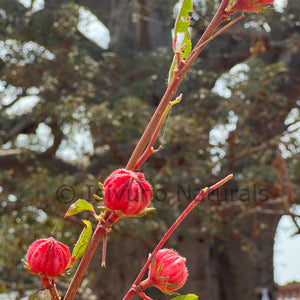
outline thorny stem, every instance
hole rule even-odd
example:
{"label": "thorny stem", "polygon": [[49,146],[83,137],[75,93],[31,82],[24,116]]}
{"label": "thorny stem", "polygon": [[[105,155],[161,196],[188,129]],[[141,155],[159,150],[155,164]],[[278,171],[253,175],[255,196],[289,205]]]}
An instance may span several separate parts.
{"label": "thorny stem", "polygon": [[83,278],[90,262],[97,247],[99,243],[103,236],[107,234],[107,231],[111,228],[112,224],[116,222],[120,217],[120,216],[112,212],[105,211],[103,218],[98,224],[84,254],[77,269],[72,281],[65,296],[64,300],[73,300],[75,296]]}
{"label": "thorny stem", "polygon": [[54,283],[54,281],[50,281],[49,277],[41,276],[41,280],[43,285],[46,290],[49,290],[51,297],[52,300],[60,300],[60,298],[57,291],[56,287]]}
{"label": "thorny stem", "polygon": [[171,100],[175,94],[181,82],[188,70],[191,66],[197,57],[206,45],[205,41],[211,37],[219,25],[224,21],[228,20],[230,16],[226,12],[226,8],[228,4],[229,0],[223,0],[220,5],[217,12],[208,26],[200,39],[194,48],[191,52],[185,63],[179,65],[176,76],[174,76],[159,104],[149,123],[134,150],[127,164],[126,169],[132,170],[136,167],[137,162],[154,132],[168,104]]}
{"label": "thorny stem", "polygon": [[136,290],[141,280],[148,268],[152,260],[156,254],[162,247],[171,235],[180,224],[198,204],[200,201],[210,193],[224,184],[234,176],[231,174],[229,175],[212,186],[211,187],[202,189],[196,197],[188,206],[176,220],[174,223],[166,233],[151,254],[148,259],[144,266],[137,277],[133,285],[123,299],[124,300],[130,300],[133,296],[139,294],[137,293],[141,292]]}

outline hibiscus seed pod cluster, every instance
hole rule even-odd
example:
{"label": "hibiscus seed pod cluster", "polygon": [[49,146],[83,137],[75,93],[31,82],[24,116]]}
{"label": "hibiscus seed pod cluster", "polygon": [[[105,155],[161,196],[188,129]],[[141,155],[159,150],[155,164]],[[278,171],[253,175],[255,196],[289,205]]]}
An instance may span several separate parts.
{"label": "hibiscus seed pod cluster", "polygon": [[71,255],[68,247],[62,243],[59,242],[52,237],[49,238],[37,240],[30,245],[27,252],[27,259],[29,271],[35,274],[53,278],[58,277],[65,271],[69,264]]}
{"label": "hibiscus seed pod cluster", "polygon": [[149,204],[153,195],[152,187],[145,179],[143,174],[139,172],[134,172],[129,170],[123,169],[117,169],[108,177],[104,183],[104,203],[107,208],[114,211],[121,211],[124,215],[128,216],[132,216],[137,214],[143,211]]}

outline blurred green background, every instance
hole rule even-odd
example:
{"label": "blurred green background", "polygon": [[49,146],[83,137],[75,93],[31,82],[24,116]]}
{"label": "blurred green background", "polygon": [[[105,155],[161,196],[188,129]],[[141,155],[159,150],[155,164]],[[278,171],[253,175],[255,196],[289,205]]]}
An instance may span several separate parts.
{"label": "blurred green background", "polygon": [[[277,286],[274,281],[273,246],[277,225],[282,216],[288,216],[294,225],[293,235],[300,233],[296,204],[299,200],[300,163],[299,146],[300,43],[299,20],[299,5],[294,1],[276,1],[277,11],[263,14],[251,14],[209,44],[188,73],[178,91],[183,94],[183,101],[173,107],[155,146],[162,145],[162,150],[148,159],[141,169],[154,188],[153,204],[155,212],[143,218],[127,218],[118,222],[109,237],[106,269],[101,268],[101,248],[96,254],[76,299],[122,299],[147,257],[167,229],[202,187],[209,186],[231,172],[235,179],[203,201],[166,244],[186,257],[190,274],[182,293],[191,291],[206,300],[258,300],[261,288],[267,288],[275,300]],[[0,293],[15,291],[16,299],[24,297],[26,291],[37,292],[41,287],[40,279],[25,272],[20,261],[25,256],[28,246],[36,239],[52,236],[72,248],[84,226],[80,219],[91,217],[83,214],[62,220],[68,206],[80,197],[99,205],[92,195],[97,192],[97,181],[103,182],[111,171],[125,165],[165,90],[168,71],[173,57],[171,32],[179,3],[168,0],[45,0],[0,0],[0,140],[1,144],[0,157]],[[219,1],[199,0],[195,2],[191,31],[193,45],[197,42],[217,8]],[[58,289],[63,296],[68,284],[68,279],[56,281]],[[170,299],[151,288],[148,293],[155,299]]]}

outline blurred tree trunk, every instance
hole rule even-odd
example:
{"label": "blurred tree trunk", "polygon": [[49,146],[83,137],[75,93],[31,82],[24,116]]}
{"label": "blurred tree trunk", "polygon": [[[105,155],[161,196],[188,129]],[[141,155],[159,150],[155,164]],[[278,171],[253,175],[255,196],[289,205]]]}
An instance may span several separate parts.
{"label": "blurred tree trunk", "polygon": [[[273,270],[273,245],[277,225],[282,215],[288,214],[295,197],[287,165],[278,148],[280,138],[288,129],[285,120],[292,108],[299,108],[300,80],[300,38],[296,26],[280,24],[278,14],[265,20],[273,30],[269,33],[260,29],[245,29],[241,22],[208,45],[180,88],[185,94],[181,110],[176,116],[185,118],[173,122],[168,134],[173,138],[162,152],[150,158],[146,171],[151,170],[162,181],[175,177],[179,181],[200,179],[201,187],[212,185],[217,178],[232,172],[236,176],[223,192],[242,188],[239,178],[253,173],[247,191],[257,185],[268,192],[264,201],[256,201],[251,194],[247,204],[235,196],[234,201],[227,201],[223,193],[219,202],[215,205],[208,200],[200,205],[202,212],[193,214],[185,221],[166,246],[175,248],[186,257],[190,273],[188,282],[181,292],[195,293],[204,300],[258,300],[261,288],[268,288],[274,300],[276,291]],[[25,96],[27,89],[36,85],[42,87],[38,93],[41,103],[28,113],[12,118],[5,114],[5,107],[1,109],[1,140],[5,149],[0,151],[1,184],[5,189],[6,196],[13,193],[19,196],[17,204],[3,204],[2,215],[8,217],[14,212],[23,216],[33,205],[61,219],[62,204],[53,201],[56,188],[72,178],[72,184],[77,187],[84,180],[100,181],[110,168],[125,165],[131,150],[163,93],[169,64],[172,58],[171,35],[173,7],[177,1],[146,0],[76,0],[75,3],[85,7],[97,16],[110,31],[111,40],[108,50],[96,48],[74,28],[78,8],[72,17],[73,27],[64,27],[68,8],[57,9],[69,1],[45,0],[45,10],[22,16],[17,24],[22,24],[19,39],[23,41],[34,41],[50,49],[54,55],[54,59],[25,65],[24,59],[16,69],[13,63],[0,62],[5,72],[1,79],[22,89]],[[179,215],[177,210],[173,215],[172,202],[160,205],[157,215],[165,219],[154,226],[152,217],[122,221],[108,246],[107,269],[100,268],[100,257],[96,254],[86,277],[91,279],[91,289],[98,299],[122,299],[164,230]],[[71,163],[57,157],[57,151],[64,140],[63,125],[80,124],[75,114],[88,123],[95,149],[94,153]],[[246,98],[238,102],[239,91],[233,91],[231,99],[216,98],[211,91],[220,75],[230,70],[233,66],[245,62],[254,69],[250,82],[239,85]],[[211,146],[208,136],[212,128],[224,123],[222,114],[232,111],[239,118],[235,129],[229,134],[225,148],[226,155],[220,159],[220,172],[216,177],[212,172]],[[18,135],[33,134],[42,121],[49,126],[53,135],[53,143],[48,149],[38,151],[25,149],[15,143]],[[26,239],[21,225],[14,238],[25,239],[14,248],[25,253]],[[204,28],[201,16],[193,25],[193,34],[199,37]],[[81,223],[80,219],[67,221],[68,229],[73,237],[74,224]],[[10,5],[23,6],[16,1],[7,1],[7,14],[16,11],[15,7],[9,12]],[[149,295],[157,299],[170,299],[151,289]],[[299,8],[290,3],[285,16],[290,16]],[[91,299],[85,289],[76,299]],[[270,88],[263,80],[269,78],[277,82]],[[279,71],[271,66],[276,63],[284,64]],[[30,215],[26,224],[34,224],[34,218]],[[263,16],[248,17],[254,22]],[[210,224],[205,218],[214,215]],[[38,234],[42,224],[36,223]],[[144,228],[145,236],[137,235]],[[14,227],[16,218],[13,214],[12,223]],[[45,231],[52,227],[45,224]],[[32,182],[25,181],[32,176]],[[0,253],[8,253],[7,248]]]}

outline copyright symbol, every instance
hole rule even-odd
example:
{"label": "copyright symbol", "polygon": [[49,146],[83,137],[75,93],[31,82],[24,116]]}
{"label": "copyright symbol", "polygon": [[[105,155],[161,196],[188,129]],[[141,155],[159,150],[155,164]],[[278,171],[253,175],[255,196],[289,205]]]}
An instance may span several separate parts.
{"label": "copyright symbol", "polygon": [[76,193],[74,188],[70,185],[61,185],[56,191],[56,197],[58,201],[63,203],[67,204],[71,202],[75,199]]}

